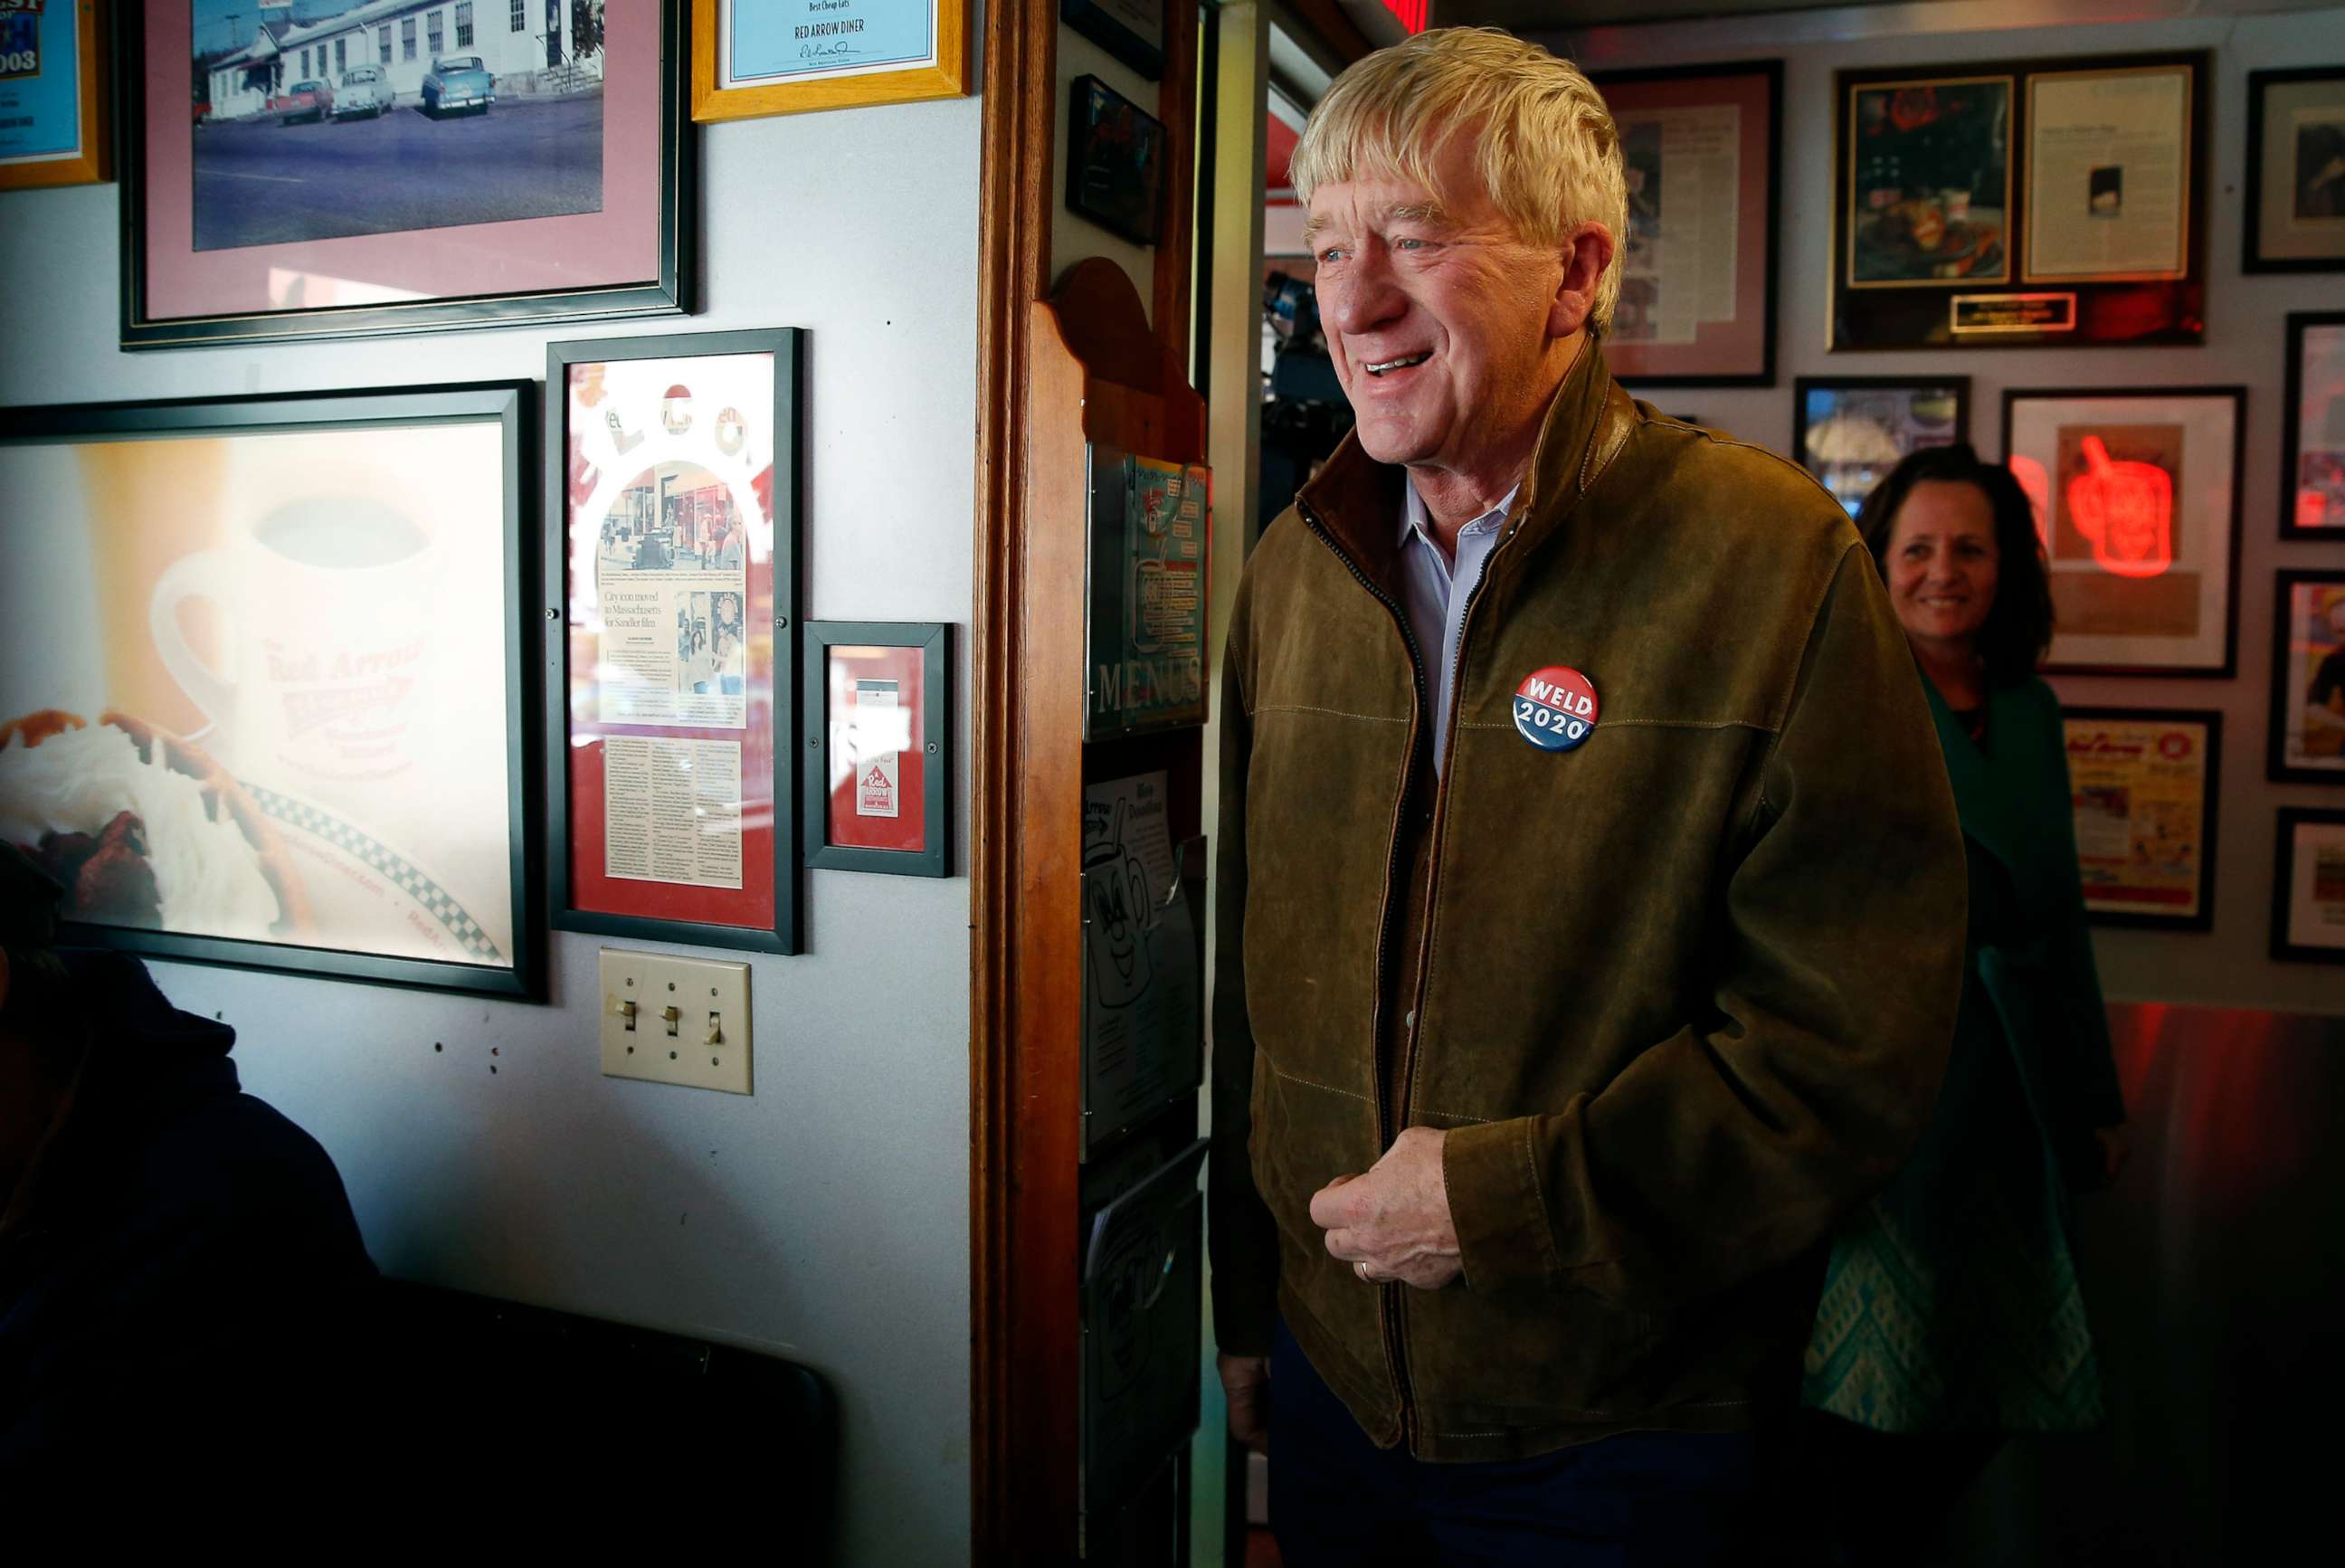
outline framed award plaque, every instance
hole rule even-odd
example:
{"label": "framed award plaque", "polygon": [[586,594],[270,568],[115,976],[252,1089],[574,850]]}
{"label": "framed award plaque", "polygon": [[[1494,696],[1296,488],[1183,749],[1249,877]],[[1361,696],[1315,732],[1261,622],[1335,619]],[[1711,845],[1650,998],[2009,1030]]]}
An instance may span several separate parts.
{"label": "framed award plaque", "polygon": [[548,789],[553,824],[553,922],[562,929],[776,952],[797,951],[797,769],[787,765],[786,739],[796,733],[800,332],[787,329],[549,344],[544,578]]}

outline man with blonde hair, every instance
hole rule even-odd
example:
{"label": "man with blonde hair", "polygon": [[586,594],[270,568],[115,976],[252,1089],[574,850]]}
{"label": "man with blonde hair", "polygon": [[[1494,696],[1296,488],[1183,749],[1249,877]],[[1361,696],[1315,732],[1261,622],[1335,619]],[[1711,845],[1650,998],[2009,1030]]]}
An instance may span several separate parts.
{"label": "man with blonde hair", "polygon": [[1627,210],[1619,138],[1600,96],[1575,67],[1503,34],[1435,30],[1354,65],[1315,112],[1292,165],[1315,249],[1321,316],[1357,429],[1262,539],[1245,569],[1225,658],[1212,1209],[1216,1328],[1234,1431],[1272,1451],[1272,1516],[1289,1568],[1329,1562],[1755,1562],[1762,1433],[1793,1401],[1830,1224],[1893,1171],[1921,1128],[1944,1063],[1960,980],[1965,903],[1964,854],[1942,760],[1905,642],[1846,514],[1802,472],[1759,450],[1660,415],[1614,384],[1602,359]]}

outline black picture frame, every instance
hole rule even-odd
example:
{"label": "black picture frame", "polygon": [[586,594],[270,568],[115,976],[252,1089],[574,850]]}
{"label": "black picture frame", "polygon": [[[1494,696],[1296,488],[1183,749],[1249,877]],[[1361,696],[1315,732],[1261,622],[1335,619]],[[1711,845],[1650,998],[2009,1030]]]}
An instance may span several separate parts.
{"label": "black picture frame", "polygon": [[2089,907],[2090,892],[2086,891],[2088,923],[2100,926],[2204,933],[2213,928],[2213,896],[2217,882],[2219,814],[2218,803],[2221,787],[2223,712],[2214,709],[2062,705],[2063,728],[2069,719],[2148,723],[2165,722],[2204,726],[2206,738],[2204,785],[2199,803],[2199,832],[2202,848],[2195,892],[2196,912],[2187,916],[2140,914]]}
{"label": "black picture frame", "polygon": [[[1912,66],[1868,66],[1834,74],[1832,251],[1827,347],[1834,352],[1926,349],[2188,345],[2204,341],[2213,57],[2206,49],[2072,56],[2044,56]],[[2035,192],[2029,155],[2034,84],[2061,76],[2170,71],[2184,72],[2188,84],[2184,158],[2187,174],[2181,270],[2178,276],[2112,274],[2106,279],[2031,274],[2026,216]],[[1855,95],[1891,88],[1903,92],[1993,83],[2005,84],[2005,206],[1999,241],[2003,255],[1993,280],[1975,282],[1958,276],[1871,280],[1857,277],[1857,227],[1852,220],[1859,184]]]}
{"label": "black picture frame", "polygon": [[2269,254],[2263,220],[2268,98],[2272,87],[2310,83],[2336,82],[2340,97],[2345,97],[2345,64],[2330,66],[2252,71],[2247,75],[2247,148],[2243,187],[2241,271],[2249,273],[2300,273],[2345,270],[2345,237],[2340,237],[2334,253],[2314,256],[2282,256]]}
{"label": "black picture frame", "polygon": [[[1065,204],[1069,210],[1120,237],[1144,246],[1161,241],[1164,220],[1169,141],[1164,125],[1098,77],[1085,74],[1071,82],[1065,173]],[[1146,149],[1135,175],[1128,159],[1118,159],[1112,150],[1116,140],[1101,129],[1110,119],[1122,121]]]}
{"label": "black picture frame", "polygon": [[[540,756],[529,738],[537,731],[542,694],[527,627],[536,593],[533,487],[528,480],[537,432],[534,381],[508,381],[350,391],[10,409],[0,414],[0,447],[82,438],[96,442],[163,436],[195,437],[306,431],[327,433],[495,421],[499,428],[502,530],[500,562],[508,588],[502,640],[506,716],[505,747],[508,889],[512,923],[510,963],[493,967],[335,948],[70,921],[63,926],[63,941],[176,961],[530,1002],[546,1001]],[[376,865],[376,873],[395,881],[414,870],[399,862]]]}
{"label": "black picture frame", "polygon": [[[2271,782],[2345,785],[2345,756],[2334,769],[2317,769],[2289,762],[2288,751],[2289,709],[2295,702],[2291,602],[2298,588],[2328,586],[2345,592],[2345,567],[2280,570],[2275,577],[2271,666],[2267,732],[2266,776]],[[2345,654],[2345,641],[2340,641],[2340,651]]]}
{"label": "black picture frame", "polygon": [[[809,870],[831,870],[939,878],[951,875],[952,732],[953,679],[950,624],[810,620],[806,624],[800,705],[802,796],[807,805],[802,815],[803,861]],[[829,719],[827,681],[830,649],[842,645],[919,649],[925,702],[919,738],[924,754],[923,849],[898,850],[831,843],[828,835]]]}
{"label": "black picture frame", "polygon": [[1149,80],[1161,80],[1164,67],[1167,0],[1123,0],[1123,9],[1153,10],[1157,36],[1152,41],[1098,0],[1061,0],[1060,14],[1063,23]]}
{"label": "black picture frame", "polygon": [[2299,829],[2307,825],[2345,829],[2345,809],[2280,807],[2276,820],[2269,955],[2275,962],[2345,963],[2345,947],[2331,948],[2309,946],[2289,941],[2296,841]]}
{"label": "black picture frame", "polygon": [[[2300,522],[2299,494],[2304,482],[2299,469],[2302,459],[2301,438],[2306,391],[2305,349],[2308,333],[2314,329],[2336,329],[2345,332],[2345,311],[2291,312],[2286,319],[2285,395],[2279,492],[2279,537],[2284,541],[2345,542],[2345,462],[2340,462],[2336,477],[2335,507],[2339,520],[2336,524],[2307,525]],[[2340,389],[2330,403],[2330,417],[2345,424],[2345,389]]]}
{"label": "black picture frame", "polygon": [[1972,404],[1972,380],[1966,375],[1948,376],[1803,376],[1795,378],[1791,449],[1794,462],[1811,472],[1847,506],[1848,498],[1817,464],[1837,461],[1809,451],[1809,399],[1814,392],[1947,393],[1954,398],[1955,410],[1946,441],[1898,443],[1898,459],[1928,446],[1969,443]]}
{"label": "black picture frame", "polygon": [[157,319],[147,311],[146,125],[143,84],[148,18],[120,23],[115,81],[119,195],[120,346],[128,351],[266,341],[334,340],[503,326],[612,321],[691,313],[698,309],[696,248],[698,140],[690,116],[681,5],[659,5],[658,125],[662,141],[655,276],[602,286],[467,295],[393,303],[302,308]]}
{"label": "black picture frame", "polygon": [[[543,744],[551,770],[547,780],[553,924],[557,930],[786,955],[802,951],[803,900],[797,857],[800,771],[789,764],[790,740],[798,729],[797,701],[801,646],[804,329],[778,328],[557,341],[547,344],[546,433],[543,481],[546,499],[540,612],[545,689]],[[570,446],[565,423],[570,367],[581,363],[675,360],[754,353],[773,355],[772,598],[774,617],[771,691],[772,885],[775,891],[775,921],[769,928],[576,909],[570,860],[574,824],[567,767],[571,745],[568,599]]]}

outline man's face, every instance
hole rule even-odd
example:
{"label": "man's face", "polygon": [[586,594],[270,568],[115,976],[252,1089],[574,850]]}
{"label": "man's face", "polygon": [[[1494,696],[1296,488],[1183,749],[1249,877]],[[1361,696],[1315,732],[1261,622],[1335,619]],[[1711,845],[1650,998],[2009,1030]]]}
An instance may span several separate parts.
{"label": "man's face", "polygon": [[1552,343],[1579,325],[1558,302],[1568,251],[1526,244],[1485,190],[1470,161],[1471,137],[1452,137],[1436,163],[1438,193],[1396,172],[1374,172],[1315,189],[1309,209],[1320,311],[1338,378],[1355,411],[1363,448],[1376,461],[1473,472],[1485,446],[1512,437],[1539,414],[1555,385],[1539,369]]}

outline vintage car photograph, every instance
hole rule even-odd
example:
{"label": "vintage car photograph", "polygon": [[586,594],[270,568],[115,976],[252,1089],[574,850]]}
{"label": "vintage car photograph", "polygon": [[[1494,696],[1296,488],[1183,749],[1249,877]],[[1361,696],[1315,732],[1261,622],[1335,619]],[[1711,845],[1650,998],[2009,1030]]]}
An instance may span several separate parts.
{"label": "vintage car photograph", "polygon": [[494,79],[477,56],[461,56],[434,61],[431,70],[424,76],[421,88],[422,105],[425,113],[435,116],[458,110],[484,115],[494,101]]}
{"label": "vintage car photograph", "polygon": [[333,113],[336,119],[378,118],[391,107],[393,98],[382,68],[376,65],[356,66],[342,74],[335,89]]}
{"label": "vintage car photograph", "polygon": [[334,102],[333,87],[322,80],[310,79],[295,82],[282,96],[270,100],[269,108],[285,126],[303,121],[314,123],[321,120],[332,112]]}

